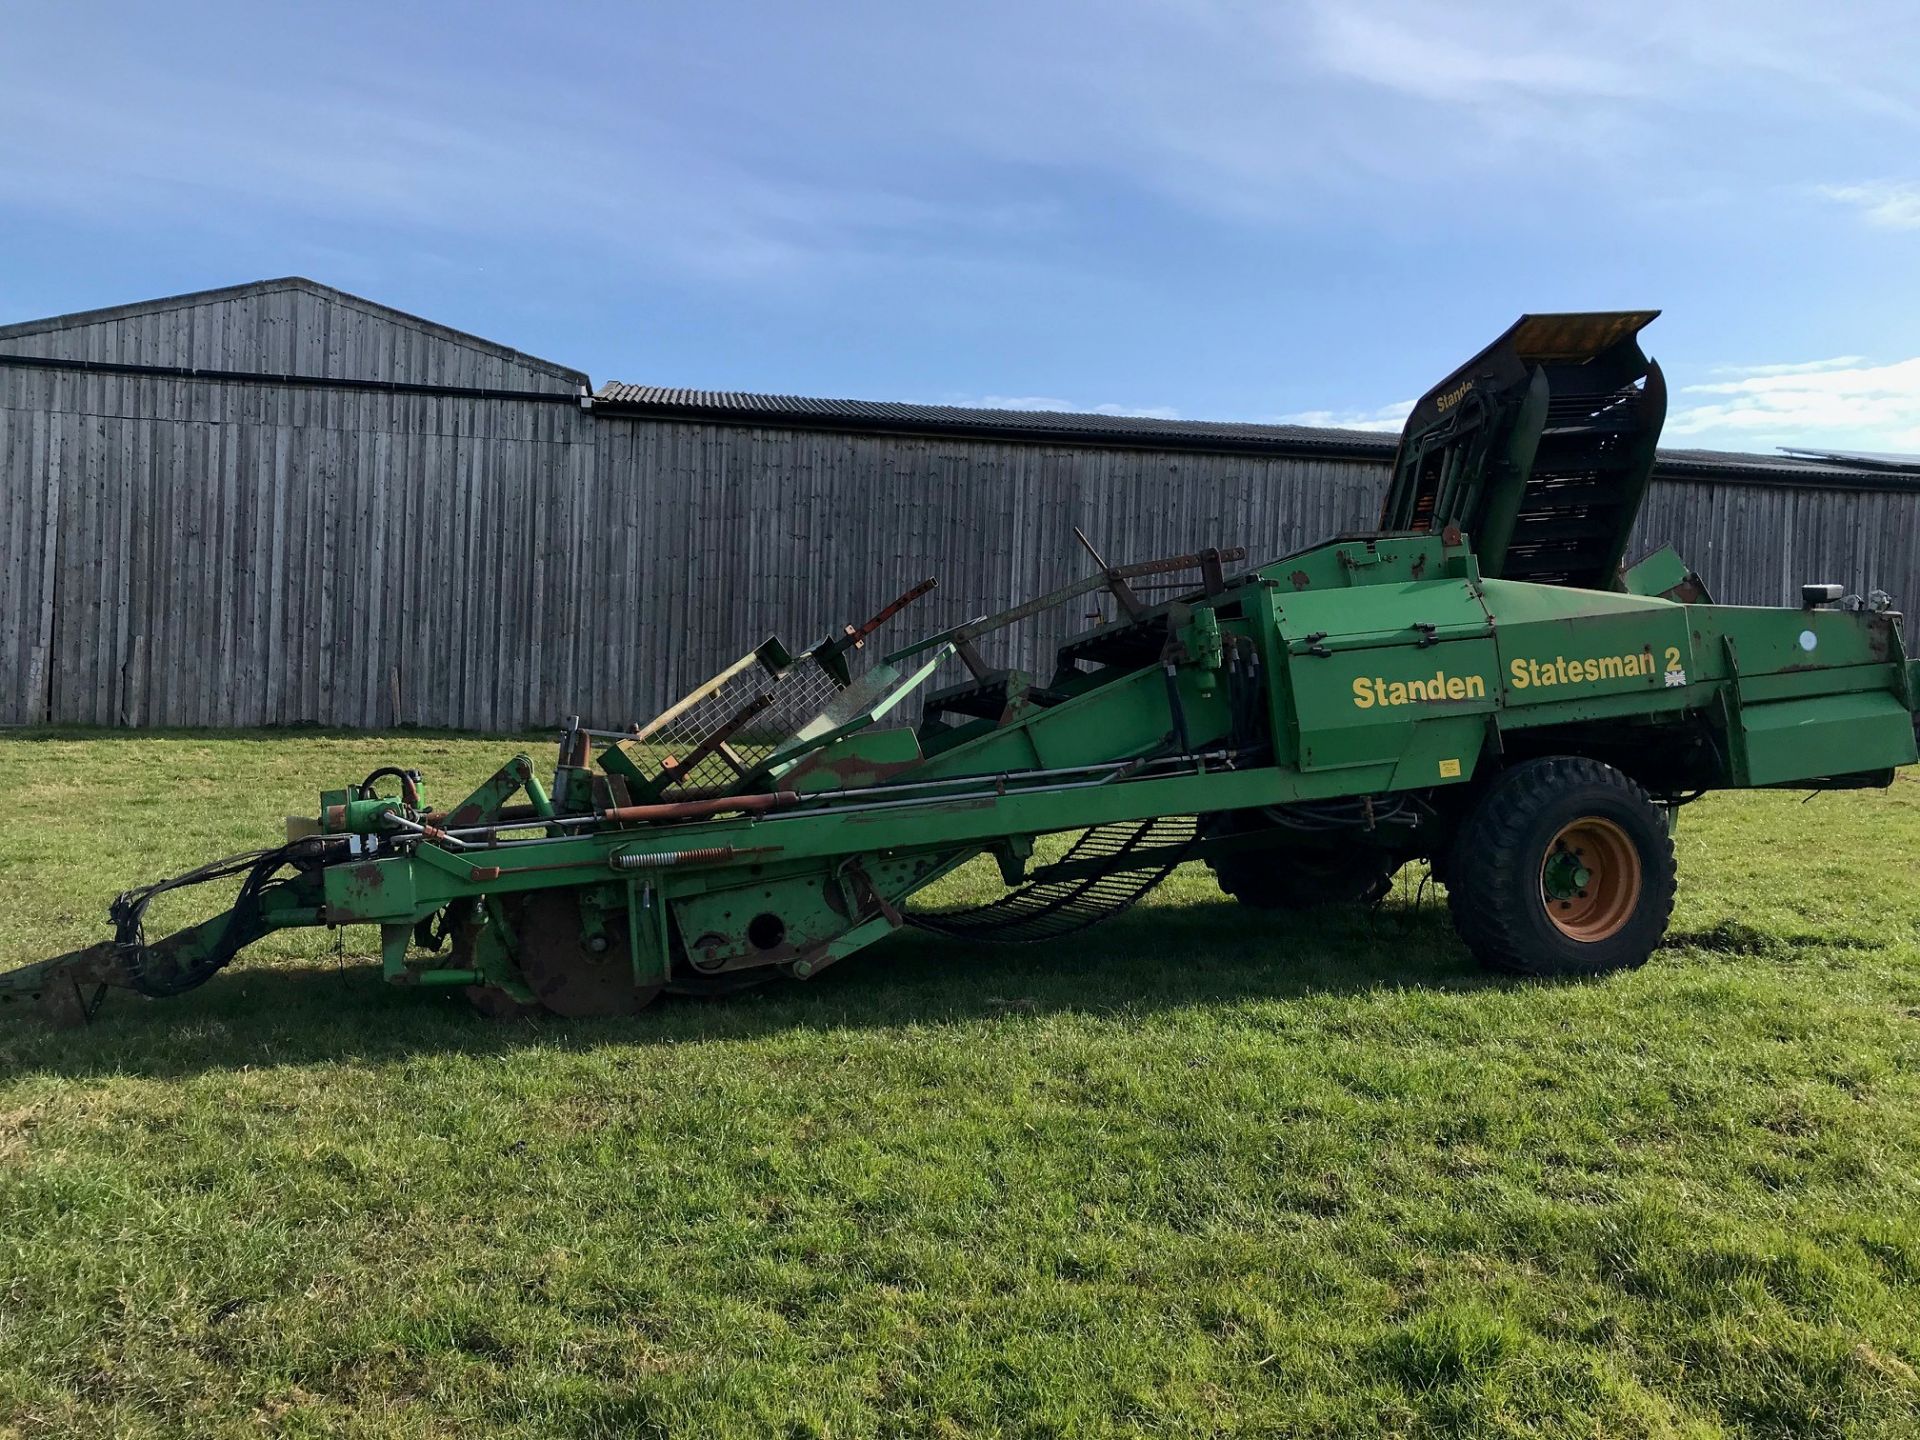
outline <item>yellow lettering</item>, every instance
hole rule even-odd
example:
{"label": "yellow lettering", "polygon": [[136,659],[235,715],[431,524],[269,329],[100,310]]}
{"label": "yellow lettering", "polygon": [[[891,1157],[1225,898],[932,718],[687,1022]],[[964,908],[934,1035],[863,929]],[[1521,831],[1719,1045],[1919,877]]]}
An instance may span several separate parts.
{"label": "yellow lettering", "polygon": [[[1485,697],[1487,680],[1479,674],[1464,676],[1450,675],[1442,668],[1426,679],[1389,682],[1382,677],[1356,677],[1350,683],[1352,702],[1356,709],[1366,709],[1399,706],[1421,701],[1456,701]],[[1511,661],[1511,671],[1517,688],[1525,688],[1529,681],[1523,669],[1524,661]]]}
{"label": "yellow lettering", "polygon": [[[1508,683],[1514,691],[1556,685],[1588,683],[1659,674],[1662,665],[1670,673],[1683,669],[1684,657],[1679,647],[1665,646],[1661,657],[1656,657],[1652,646],[1646,646],[1641,651],[1590,658],[1553,657],[1544,659],[1514,658],[1508,662]],[[1443,673],[1426,685],[1430,698],[1440,698],[1446,690]],[[1470,686],[1480,682],[1469,676],[1465,682]]]}

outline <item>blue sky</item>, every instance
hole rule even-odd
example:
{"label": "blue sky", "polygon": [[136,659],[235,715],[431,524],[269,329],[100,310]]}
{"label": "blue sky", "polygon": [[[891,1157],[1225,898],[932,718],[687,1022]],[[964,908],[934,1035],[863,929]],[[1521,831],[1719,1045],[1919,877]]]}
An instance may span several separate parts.
{"label": "blue sky", "polygon": [[1217,3],[1201,0],[811,6],[706,0],[656,5],[8,5],[0,60],[0,318],[17,319],[296,272],[576,366],[605,379],[838,396],[1393,425],[1403,405],[1524,310],[1660,306],[1647,340],[1675,388],[1668,443],[1751,449],[1790,444],[1920,452],[1920,21],[1909,1],[1553,4]]}

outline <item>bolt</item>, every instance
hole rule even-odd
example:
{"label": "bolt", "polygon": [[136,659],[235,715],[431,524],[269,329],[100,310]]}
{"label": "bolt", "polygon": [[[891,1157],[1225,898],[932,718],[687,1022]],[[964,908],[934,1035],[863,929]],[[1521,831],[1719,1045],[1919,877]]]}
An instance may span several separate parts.
{"label": "bolt", "polygon": [[793,962],[792,971],[794,977],[804,979],[810,977],[814,967],[810,961],[801,960]]}

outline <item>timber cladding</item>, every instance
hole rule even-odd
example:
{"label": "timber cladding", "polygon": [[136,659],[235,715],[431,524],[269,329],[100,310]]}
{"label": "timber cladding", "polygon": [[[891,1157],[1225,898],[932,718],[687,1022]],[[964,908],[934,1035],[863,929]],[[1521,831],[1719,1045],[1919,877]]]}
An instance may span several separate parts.
{"label": "timber cladding", "polygon": [[[866,433],[596,413],[580,403],[586,375],[305,281],[287,280],[1,329],[0,366],[0,722],[138,726],[541,727],[575,712],[606,727],[637,721],[773,632],[804,646],[931,574],[941,586],[874,642],[981,615],[1085,572],[1076,524],[1113,560],[1243,544],[1254,563],[1373,521],[1388,475],[1387,459],[1257,455],[960,436]],[[1913,596],[1920,587],[1920,491],[1657,478],[1630,553],[1671,541],[1723,601],[1793,604],[1804,580]],[[990,660],[1036,669],[1091,603],[1085,598],[1002,637]]]}

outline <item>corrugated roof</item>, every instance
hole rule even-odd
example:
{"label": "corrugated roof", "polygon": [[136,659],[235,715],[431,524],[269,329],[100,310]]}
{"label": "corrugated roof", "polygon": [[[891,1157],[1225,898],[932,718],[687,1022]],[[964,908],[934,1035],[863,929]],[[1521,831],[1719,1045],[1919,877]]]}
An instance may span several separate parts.
{"label": "corrugated roof", "polygon": [[1885,469],[1920,475],[1920,454],[1884,452],[1818,450],[1798,447],[1781,446],[1780,451],[1790,456],[1865,468]]}
{"label": "corrugated roof", "polygon": [[1797,455],[1661,448],[1655,474],[1677,477],[1722,475],[1730,478],[1866,489],[1920,489],[1920,468],[1905,470],[1879,465],[1858,464],[1842,457],[1816,458]]}
{"label": "corrugated roof", "polygon": [[[1395,433],[1292,425],[1178,420],[1098,413],[1014,410],[699,390],[609,382],[595,394],[595,409],[614,414],[790,428],[878,433],[919,434],[1189,451],[1309,455],[1387,460],[1399,441]],[[1730,480],[1872,490],[1920,488],[1920,473],[1865,463],[1840,453],[1827,457],[1686,449],[1661,449],[1655,474],[1674,480]]]}
{"label": "corrugated roof", "polygon": [[1336,453],[1391,454],[1398,436],[1388,433],[1294,425],[1175,420],[1149,416],[971,407],[697,390],[609,382],[595,394],[595,408],[651,416],[827,429],[877,430],[898,433],[954,433],[1013,438],[1091,442],[1151,448],[1218,448],[1264,450],[1310,450]]}

